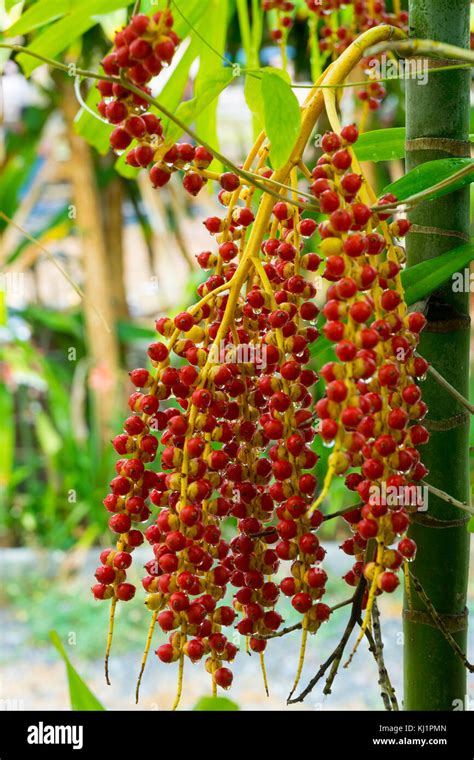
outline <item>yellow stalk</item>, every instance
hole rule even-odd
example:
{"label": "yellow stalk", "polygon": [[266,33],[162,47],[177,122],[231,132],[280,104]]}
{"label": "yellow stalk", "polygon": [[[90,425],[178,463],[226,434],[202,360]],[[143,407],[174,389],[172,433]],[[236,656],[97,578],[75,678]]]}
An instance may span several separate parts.
{"label": "yellow stalk", "polygon": [[154,628],[156,623],[158,612],[154,610],[152,617],[149,627],[148,632],[146,643],[142,659],[141,666],[139,674],[137,681],[136,690],[136,702],[138,705],[140,687],[142,678],[145,668],[150,648],[153,635]]}
{"label": "yellow stalk", "polygon": [[111,605],[109,619],[109,624],[107,638],[105,657],[105,676],[107,684],[110,685],[108,665],[109,659],[112,643],[114,624],[115,612],[118,599],[115,595],[112,600]]}
{"label": "yellow stalk", "polygon": [[268,698],[269,696],[269,688],[266,670],[265,663],[264,652],[260,652],[260,663],[265,691]]}
{"label": "yellow stalk", "polygon": [[288,699],[290,699],[295,691],[299,683],[301,676],[303,668],[306,648],[308,632],[308,617],[306,614],[303,619],[302,630],[302,636],[298,666],[296,676]]}

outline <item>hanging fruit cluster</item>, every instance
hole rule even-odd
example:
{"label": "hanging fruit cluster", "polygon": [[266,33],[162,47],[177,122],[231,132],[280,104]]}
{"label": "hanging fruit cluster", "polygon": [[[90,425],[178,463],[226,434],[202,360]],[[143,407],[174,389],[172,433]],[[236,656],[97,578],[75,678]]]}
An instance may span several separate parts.
{"label": "hanging fruit cluster", "polygon": [[[115,34],[113,51],[102,60],[102,67],[106,75],[112,78],[120,77],[120,82],[102,80],[96,85],[102,97],[97,107],[101,116],[115,126],[110,136],[110,143],[113,150],[120,154],[126,151],[125,162],[135,168],[149,168],[149,175],[152,186],[158,188],[165,186],[176,171],[183,172],[183,186],[193,197],[198,194],[210,176],[206,171],[214,158],[206,148],[185,143],[167,143],[160,119],[153,113],[149,112],[149,103],[145,96],[152,95],[148,83],[171,63],[180,40],[173,30],[173,17],[169,9],[157,12],[151,18],[144,15],[134,15],[124,29]],[[226,174],[222,178],[221,185],[228,190],[234,190],[240,184],[237,175]],[[143,95],[127,87],[127,83],[142,91]]]}
{"label": "hanging fruit cluster", "polygon": [[[344,52],[359,34],[381,24],[387,24],[408,31],[408,12],[401,9],[400,2],[394,4],[393,12],[387,12],[384,0],[305,0],[307,8],[310,13],[308,18],[310,42],[315,41],[319,48],[320,52],[335,59]],[[288,33],[294,23],[295,3],[280,0],[262,0],[263,11],[275,11],[275,25],[270,31],[271,38],[282,46],[286,45]],[[368,111],[378,110],[387,92],[382,84],[375,81],[357,91],[357,97],[365,106],[364,121]],[[361,60],[361,70],[365,70],[374,59]]]}
{"label": "hanging fruit cluster", "polygon": [[[311,175],[311,190],[327,220],[318,224],[300,211],[297,169],[292,170],[290,194],[273,205],[272,216],[258,258],[247,253],[254,189],[240,185],[237,175],[221,175],[219,198],[226,214],[203,221],[214,242],[212,248],[197,255],[197,262],[209,275],[197,289],[201,300],[186,312],[155,322],[160,339],[147,349],[152,369],[133,369],[130,380],[137,389],[129,398],[131,414],[113,444],[120,457],[105,506],[112,514],[109,525],[118,535],[117,547],[103,552],[93,593],[98,600],[129,601],[136,588],[125,580],[134,548],[143,542],[141,525],[158,508],[144,535],[154,551],[143,580],[147,606],[152,613],[150,636],[156,623],[170,638],[155,651],[162,662],[179,662],[180,684],[185,660],[204,660],[214,687],[229,688],[233,677],[228,665],[238,652],[228,628],[233,626],[251,650],[260,654],[263,673],[266,638],[279,629],[283,619],[277,609],[280,592],[291,598],[294,609],[301,614],[304,639],[328,619],[332,609],[322,601],[328,576],[322,566],[325,553],[315,533],[324,519],[318,508],[334,475],[346,475],[346,487],[359,493],[364,506],[345,515],[355,534],[342,547],[357,560],[345,581],[354,586],[363,572],[369,583],[366,605],[381,591],[393,591],[398,583],[396,572],[404,559],[413,558],[416,548],[411,540],[402,537],[396,549],[390,546],[407,531],[410,503],[392,510],[376,496],[383,483],[400,488],[420,480],[426,472],[415,447],[429,439],[420,421],[427,412],[415,380],[426,373],[426,362],[413,356],[424,317],[406,313],[399,277],[405,253],[392,241],[409,231],[405,219],[386,225],[389,214],[371,212],[363,179],[352,166],[357,129],[352,125],[322,138],[323,155]],[[330,283],[323,313],[325,336],[335,344],[336,360],[321,368],[327,391],[314,410],[311,390],[318,377],[308,366],[311,344],[318,339],[316,289],[311,279],[324,259],[324,276]],[[315,502],[316,479],[312,473],[318,459],[313,443],[317,435],[333,448],[323,489]],[[269,178],[268,146],[261,136],[252,155],[257,175]],[[230,543],[223,537],[223,520],[237,518],[236,534]],[[305,248],[317,230],[320,237],[320,255]],[[277,578],[280,562],[290,562],[290,573]],[[368,539],[376,539],[376,556],[367,557]],[[233,591],[233,606],[222,603],[228,589]],[[160,445],[160,470],[153,469]]]}
{"label": "hanging fruit cluster", "polygon": [[[405,260],[404,249],[392,242],[408,233],[409,224],[404,218],[387,225],[383,206],[397,199],[389,195],[381,199],[376,213],[364,202],[369,198],[362,178],[353,168],[353,156],[350,147],[357,137],[357,128],[348,125],[340,134],[327,133],[322,140],[324,154],[313,171],[312,191],[328,219],[319,225],[320,247],[325,259],[324,277],[330,282],[323,311],[326,319],[324,334],[335,346],[336,360],[322,367],[321,374],[326,386],[325,395],[315,406],[321,422],[320,433],[326,444],[333,445],[326,484],[319,502],[326,494],[332,475],[343,475],[351,470],[346,479],[347,488],[359,494],[363,506],[345,515],[355,535],[343,544],[343,551],[356,557],[356,563],[345,579],[350,586],[356,585],[362,572],[368,582],[368,604],[381,591],[393,591],[399,583],[396,573],[404,559],[412,559],[416,551],[415,542],[405,537],[399,541],[397,548],[390,548],[409,527],[409,510],[418,508],[417,499],[412,505],[412,496],[417,493],[415,486],[427,473],[416,447],[429,441],[429,433],[421,423],[428,410],[416,381],[426,375],[427,362],[414,354],[425,319],[421,313],[407,313],[400,277],[401,266]],[[399,503],[390,509],[383,495],[385,487],[400,495]],[[369,539],[376,539],[377,551],[374,558],[363,562]]]}
{"label": "hanging fruit cluster", "polygon": [[263,10],[267,12],[272,11],[276,11],[276,23],[274,28],[270,32],[271,37],[274,41],[279,43],[285,41],[289,31],[293,25],[293,12],[295,8],[295,3],[285,0],[262,0],[262,4]]}
{"label": "hanging fruit cluster", "polygon": [[[132,600],[137,590],[128,577],[134,550],[146,541],[152,549],[142,584],[151,618],[139,684],[156,624],[166,638],[155,651],[161,663],[178,663],[178,705],[185,662],[203,661],[215,691],[232,685],[231,664],[241,644],[258,654],[266,686],[264,654],[268,640],[282,629],[280,594],[289,598],[304,631],[295,688],[301,673],[307,636],[315,633],[333,612],[325,599],[327,576],[318,530],[325,518],[318,508],[327,495],[333,477],[343,476],[349,491],[357,491],[362,504],[344,515],[354,534],[341,548],[356,561],[344,578],[350,586],[366,583],[364,631],[375,595],[396,589],[400,565],[414,556],[417,547],[405,535],[413,502],[402,496],[393,509],[379,495],[387,485],[402,493],[426,475],[416,448],[429,439],[421,421],[427,410],[415,381],[426,373],[426,362],[414,354],[424,317],[406,312],[400,275],[405,253],[397,242],[410,228],[403,218],[388,225],[384,206],[397,200],[387,195],[374,212],[375,197],[364,180],[352,148],[359,135],[354,124],[326,134],[322,141],[323,155],[311,173],[299,148],[281,174],[269,166],[270,143],[262,132],[242,168],[218,174],[209,170],[213,155],[203,146],[167,143],[159,119],[148,111],[149,80],[171,61],[178,42],[169,8],[152,17],[134,16],[127,27],[116,35],[114,50],[102,63],[109,80],[100,82],[102,115],[117,126],[110,137],[114,150],[126,151],[129,164],[149,168],[153,187],[164,187],[174,171],[181,170],[186,191],[196,196],[207,181],[216,182],[223,213],[203,220],[212,243],[195,258],[207,277],[196,289],[200,300],[185,312],[156,320],[157,339],[148,348],[149,366],[131,371],[130,416],[112,443],[119,457],[105,504],[117,545],[101,552],[93,594],[97,600],[112,600],[105,669],[107,673],[116,604]],[[326,393],[315,406],[312,392],[319,378],[309,364],[322,324],[325,337],[334,344],[335,360],[320,369]],[[333,447],[320,491],[314,474],[322,444]],[[316,305],[315,276],[319,271],[329,283],[322,315]],[[265,8],[277,10],[279,18],[293,10],[291,3],[272,0]],[[315,114],[303,113],[307,141],[315,125]],[[324,96],[331,124],[338,117],[327,90]],[[321,8],[322,16],[344,5],[332,2]],[[310,182],[310,193],[298,190],[302,177]],[[255,188],[264,189],[254,215]],[[307,211],[328,216],[319,225]],[[366,41],[385,36],[375,31]],[[311,244],[318,234],[318,253]]]}
{"label": "hanging fruit cluster", "polygon": [[[320,257],[304,250],[304,241],[314,234],[317,224],[310,218],[301,218],[297,206],[283,200],[274,206],[271,233],[262,245],[262,260],[249,262],[245,295],[236,279],[236,257],[245,258],[246,238],[254,216],[251,207],[253,193],[230,174],[220,176],[220,201],[227,210],[224,218],[210,217],[203,223],[215,240],[215,251],[204,251],[196,257],[201,267],[210,273],[197,290],[202,300],[187,312],[156,320],[157,333],[169,342],[156,341],[147,350],[154,372],[141,368],[130,373],[133,384],[141,389],[130,395],[129,406],[134,415],[125,421],[124,432],[113,440],[117,454],[132,457],[118,460],[117,476],[104,503],[113,514],[109,526],[120,535],[116,551],[103,552],[94,594],[98,598],[131,599],[136,589],[125,583],[125,571],[131,564],[131,550],[143,540],[140,531],[131,531],[132,523],[141,523],[151,515],[147,500],[160,509],[157,519],[144,533],[154,552],[143,581],[147,605],[163,631],[170,634],[169,642],[158,647],[157,656],[164,662],[205,659],[215,685],[228,688],[233,676],[225,665],[235,657],[236,647],[221,630],[233,624],[252,650],[262,654],[267,643],[260,637],[278,630],[283,618],[274,609],[281,591],[291,598],[294,609],[306,616],[311,633],[329,616],[330,608],[321,602],[327,576],[320,564],[325,553],[314,533],[323,521],[320,511],[309,514],[317,483],[311,471],[318,460],[311,446],[316,433],[310,389],[318,377],[306,366],[310,358],[309,346],[317,339],[315,288],[306,277],[320,266]],[[237,519],[237,534],[229,544],[222,538],[222,521],[230,515]],[[291,560],[291,574],[278,584],[273,579],[281,560]],[[144,468],[156,458],[158,442],[152,431],[161,432],[161,472]],[[261,147],[256,170],[265,177],[268,147]],[[234,590],[233,608],[220,603],[228,587]],[[175,399],[178,405],[170,409],[168,400]],[[277,526],[266,530],[276,515]]]}
{"label": "hanging fruit cluster", "polygon": [[[408,22],[408,12],[401,9],[400,2],[394,4],[394,8],[392,12],[387,11],[384,0],[305,0],[307,8],[310,13],[309,20],[311,27],[311,34],[317,33],[319,48],[324,53],[328,52],[337,57],[354,41],[358,34],[380,24],[387,24],[398,27],[406,31]],[[293,25],[296,11],[296,3],[283,0],[262,0],[262,7],[265,12],[275,11],[275,24],[270,33],[273,40],[280,42],[286,39],[288,32]]]}
{"label": "hanging fruit cluster", "polygon": [[163,141],[163,131],[160,120],[155,114],[147,113],[149,104],[140,94],[127,88],[127,82],[146,95],[150,94],[148,84],[152,78],[160,73],[173,59],[179,40],[173,29],[173,17],[169,9],[155,13],[152,18],[145,15],[134,15],[124,29],[115,34],[113,51],[102,60],[102,68],[107,76],[118,78],[122,81],[99,81],[97,87],[102,97],[97,107],[101,116],[115,126],[110,138],[110,143],[113,151],[124,152],[136,140],[136,146],[130,149],[127,155],[127,163],[137,167],[148,167],[153,160],[156,151]]}

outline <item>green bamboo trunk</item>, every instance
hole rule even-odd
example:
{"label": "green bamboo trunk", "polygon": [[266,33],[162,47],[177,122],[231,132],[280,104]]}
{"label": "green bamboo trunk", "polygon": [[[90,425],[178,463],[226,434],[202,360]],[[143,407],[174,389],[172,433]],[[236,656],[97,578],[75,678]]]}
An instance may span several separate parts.
{"label": "green bamboo trunk", "polygon": [[[426,161],[468,154],[469,111],[470,71],[458,71],[430,74],[426,85],[419,85],[414,79],[407,83],[407,161],[409,170]],[[423,603],[413,590],[413,613],[405,599],[404,626],[404,709],[409,710],[453,710],[466,695],[466,673],[463,665],[438,629],[428,624]],[[416,515],[410,534],[418,544],[418,555],[411,567],[438,611],[452,630],[455,638],[465,652],[467,634],[465,612],[469,556],[469,536],[465,524],[435,527]],[[422,448],[422,459],[430,470],[427,481],[462,501],[469,502],[468,438],[469,422],[460,406],[437,384],[430,377],[423,385],[424,397],[430,408],[427,423],[431,433],[430,443]],[[454,293],[451,281],[430,297],[427,314],[428,323],[418,350],[443,376],[465,396],[469,394],[469,293]],[[463,243],[469,232],[469,190],[465,189],[435,201],[421,204],[409,217],[416,228],[407,238],[408,265],[438,256]],[[411,36],[469,47],[469,0],[410,0],[410,24]],[[462,520],[465,514],[430,494],[428,515],[438,521]]]}

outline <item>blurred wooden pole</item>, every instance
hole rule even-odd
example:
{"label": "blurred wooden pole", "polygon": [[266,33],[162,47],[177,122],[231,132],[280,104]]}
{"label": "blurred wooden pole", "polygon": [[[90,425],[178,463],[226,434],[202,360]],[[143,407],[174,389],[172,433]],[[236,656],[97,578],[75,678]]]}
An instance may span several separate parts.
{"label": "blurred wooden pole", "polygon": [[103,213],[106,242],[106,251],[108,260],[111,290],[112,308],[116,319],[126,320],[129,316],[125,283],[123,233],[124,224],[123,207],[123,199],[124,195],[122,182],[120,176],[114,175],[108,183],[104,194]]}
{"label": "blurred wooden pole", "polygon": [[[73,190],[77,230],[81,243],[84,274],[84,289],[86,298],[83,304],[87,345],[91,360],[89,383],[94,396],[96,417],[103,445],[110,439],[112,418],[116,407],[116,392],[119,364],[119,349],[115,329],[111,269],[107,254],[107,248],[101,216],[101,204],[96,182],[95,172],[90,148],[84,140],[76,134],[73,123],[79,107],[69,82],[63,88],[63,107],[71,153],[69,164],[71,181]],[[100,320],[92,304],[101,312],[105,322]]]}

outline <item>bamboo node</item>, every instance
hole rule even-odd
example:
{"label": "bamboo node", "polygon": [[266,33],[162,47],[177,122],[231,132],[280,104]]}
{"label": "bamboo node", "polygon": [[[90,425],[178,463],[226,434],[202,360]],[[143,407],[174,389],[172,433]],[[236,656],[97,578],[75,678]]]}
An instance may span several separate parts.
{"label": "bamboo node", "polygon": [[[438,619],[442,621],[447,631],[451,633],[455,633],[467,630],[468,620],[468,611],[466,607],[463,613],[457,615],[437,613]],[[428,612],[420,610],[404,610],[403,615],[404,619],[413,623],[419,623],[424,625],[428,625],[435,628],[439,627],[434,621],[432,615]]]}

